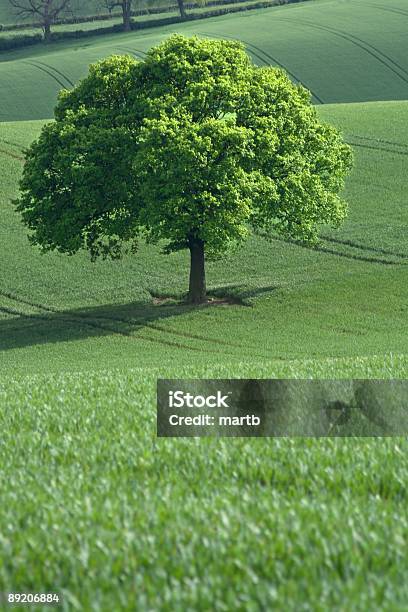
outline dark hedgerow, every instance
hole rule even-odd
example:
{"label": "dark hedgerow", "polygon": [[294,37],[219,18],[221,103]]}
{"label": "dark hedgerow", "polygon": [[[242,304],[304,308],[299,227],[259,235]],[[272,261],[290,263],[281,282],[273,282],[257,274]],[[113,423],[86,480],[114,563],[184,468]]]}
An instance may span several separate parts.
{"label": "dark hedgerow", "polygon": [[[286,4],[304,2],[313,0],[263,0],[249,4],[241,5],[247,0],[216,0],[207,4],[209,6],[221,6],[225,4],[233,4],[233,6],[197,13],[188,13],[183,19],[179,16],[164,17],[142,21],[131,21],[131,29],[135,30],[165,26],[187,21],[215,17],[232,13],[278,6]],[[116,25],[83,30],[52,32],[49,37],[48,42],[105,35],[123,31],[123,24],[114,24]],[[43,36],[39,34],[31,34],[29,35],[19,35],[0,39],[0,50],[10,50],[40,43],[44,41]],[[103,20],[94,18],[93,19],[59,20],[57,24],[68,24]],[[166,9],[149,10],[150,14],[170,12]],[[185,4],[186,9],[198,8],[198,4]],[[132,16],[145,15],[145,13],[133,11]],[[5,25],[4,30],[9,30],[12,28]],[[27,28],[26,24],[21,28]],[[36,27],[40,24],[32,24]]]}

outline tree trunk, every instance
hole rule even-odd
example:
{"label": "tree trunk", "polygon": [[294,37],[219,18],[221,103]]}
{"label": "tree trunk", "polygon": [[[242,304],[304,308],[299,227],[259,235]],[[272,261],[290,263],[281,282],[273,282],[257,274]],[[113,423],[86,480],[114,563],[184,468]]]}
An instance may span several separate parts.
{"label": "tree trunk", "polygon": [[43,28],[44,32],[44,40],[47,42],[49,42],[51,38],[51,24],[49,21],[45,21]]}
{"label": "tree trunk", "polygon": [[182,19],[186,19],[187,15],[184,6],[184,0],[177,0],[180,13]]}
{"label": "tree trunk", "polygon": [[204,302],[206,298],[205,262],[204,241],[197,239],[191,239],[189,243],[191,265],[190,266],[189,291],[188,300],[190,303],[197,304]]}
{"label": "tree trunk", "polygon": [[131,31],[131,2],[124,1],[122,5],[123,19],[123,30],[127,32]]}

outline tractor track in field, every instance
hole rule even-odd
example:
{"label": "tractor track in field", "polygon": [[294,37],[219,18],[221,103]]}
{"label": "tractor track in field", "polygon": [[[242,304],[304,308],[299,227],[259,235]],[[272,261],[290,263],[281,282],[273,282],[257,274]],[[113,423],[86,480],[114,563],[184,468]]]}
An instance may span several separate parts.
{"label": "tractor track in field", "polygon": [[38,315],[27,315],[15,309],[2,306],[0,306],[0,312],[7,314],[10,314],[14,316],[19,316],[19,317],[23,316],[29,318],[33,317],[44,320],[49,320],[49,317],[40,314]]}
{"label": "tractor track in field", "polygon": [[359,143],[349,141],[345,141],[348,142],[346,143],[354,147],[362,148],[372,150],[383,152],[385,152],[397,155],[408,156],[408,150],[406,151],[401,151],[384,147],[377,147],[373,145],[371,145]]}
{"label": "tractor track in field", "polygon": [[398,143],[398,142],[386,140],[378,138],[368,137],[354,134],[350,134],[346,137],[353,138],[374,142],[382,144],[385,144],[390,145],[408,150],[408,144]]}
{"label": "tractor track in field", "polygon": [[362,255],[355,255],[351,253],[343,253],[330,248],[325,247],[324,245],[318,246],[310,246],[306,244],[303,244],[295,240],[290,240],[274,236],[273,240],[290,244],[313,251],[316,251],[346,259],[349,259],[359,261],[366,263],[378,264],[386,266],[404,266],[408,264],[398,261],[392,261],[375,257],[366,257]]}
{"label": "tractor track in field", "polygon": [[[48,314],[34,313],[26,313],[20,310],[12,309],[1,307],[1,311],[19,316],[23,318],[38,320],[38,319],[50,321],[50,315],[56,315],[60,316],[60,320],[66,323],[82,324],[92,328],[108,332],[135,340],[142,339],[150,342],[168,345],[179,348],[185,348],[197,351],[201,351],[201,349],[164,340],[162,341],[139,335],[137,337],[127,332],[105,326],[88,319],[89,318],[79,315],[70,315],[62,311],[33,302],[21,298],[6,292],[0,291],[0,295],[21,305],[27,305],[42,311]],[[110,319],[108,317],[104,320],[108,320],[121,322],[121,319]]]}
{"label": "tractor track in field", "polygon": [[[154,324],[155,325],[148,324],[148,327],[161,331],[173,334],[182,337],[199,340],[213,343],[217,345],[223,345],[227,347],[242,349],[250,349],[257,350],[257,348],[247,344],[244,346],[240,344],[228,342],[226,341],[207,338],[203,336],[196,334],[190,334],[186,332],[182,332],[162,326]],[[251,353],[252,356],[260,357],[264,359],[268,357],[266,355],[262,355]]]}
{"label": "tractor track in field", "polygon": [[43,66],[53,71],[60,76],[66,80],[70,86],[75,87],[75,83],[70,80],[66,75],[54,67],[38,60],[34,62]]}
{"label": "tractor track in field", "polygon": [[24,157],[17,155],[14,153],[5,149],[0,148],[0,153],[17,160],[23,162],[25,161]]}
{"label": "tractor track in field", "polygon": [[129,47],[121,45],[122,46],[118,46],[117,49],[124,50],[128,52],[130,52],[138,58],[140,59],[144,59],[144,57],[148,54],[145,52],[137,49],[133,49]]}
{"label": "tractor track in field", "polygon": [[[82,324],[89,327],[106,331],[135,340],[142,339],[153,343],[166,345],[178,348],[213,354],[212,349],[194,347],[169,340],[161,340],[138,334],[138,337],[131,333],[106,326],[91,319],[85,315],[74,315],[21,298],[11,293],[0,291],[0,296],[15,302],[18,304],[32,307],[45,313],[26,313],[20,310],[13,309],[4,307],[0,307],[0,312],[34,320],[40,319],[46,321],[50,321],[50,315],[56,315],[60,316],[60,320],[66,323]],[[217,346],[221,345],[232,348],[244,349],[249,348],[256,349],[256,347],[250,347],[218,340],[207,338],[205,336],[195,335],[168,329],[163,326],[147,323],[139,323],[134,319],[127,319],[116,317],[101,316],[95,318],[114,323],[122,323],[130,325],[134,324],[140,328],[145,327],[158,331],[167,333],[174,336],[179,336],[183,338],[209,342]],[[217,352],[231,356],[231,352],[219,350]],[[268,357],[267,355],[252,354],[263,359]]]}
{"label": "tractor track in field", "polygon": [[370,6],[377,9],[401,15],[406,16],[408,17],[408,11],[403,11],[405,10],[395,7],[387,7],[383,5],[373,4],[365,4],[365,6]]}
{"label": "tractor track in field", "polygon": [[24,146],[20,144],[10,141],[6,139],[0,138],[0,143],[1,143],[12,146],[16,148],[22,153],[24,152]]}
{"label": "tractor track in field", "polygon": [[59,84],[63,89],[67,89],[67,86],[54,74],[45,68],[31,61],[23,60],[22,64],[23,63],[35,67],[39,70],[40,70],[49,76]]}
{"label": "tractor track in field", "polygon": [[[169,340],[159,340],[138,334],[137,338],[132,334],[98,323],[80,315],[75,315],[64,313],[64,311],[59,310],[31,302],[18,297],[12,294],[0,291],[0,295],[10,300],[14,300],[17,304],[29,306],[42,310],[48,314],[34,313],[27,313],[23,311],[14,309],[1,307],[1,311],[6,313],[15,315],[29,319],[40,319],[46,321],[50,321],[50,315],[56,315],[60,316],[60,320],[66,323],[73,323],[76,325],[81,324],[91,328],[108,332],[134,340],[146,340],[155,344],[159,344],[179,348],[188,349],[193,351],[206,352],[199,348],[168,341]],[[120,319],[114,319],[115,321],[122,322]]]}
{"label": "tractor track in field", "polygon": [[321,240],[350,247],[359,250],[387,255],[402,259],[408,259],[408,253],[404,253],[396,252],[378,247],[371,247],[357,243],[351,240],[334,238],[326,236],[320,236]]}
{"label": "tractor track in field", "polygon": [[[301,79],[287,68],[287,67],[275,58],[260,48],[251,43],[240,38],[239,40],[246,45],[252,55],[253,55],[262,61],[264,65],[269,66],[275,64],[284,69],[293,79],[299,83],[303,83],[302,79]],[[321,104],[325,104],[325,102],[311,89],[305,84],[304,85],[311,93],[316,100]],[[221,39],[226,38],[233,40],[237,40],[235,38],[225,35],[220,35],[215,37]],[[205,36],[214,38],[215,36],[209,33],[201,32],[201,34]],[[267,59],[266,61],[259,53],[262,53]]]}
{"label": "tractor track in field", "polygon": [[[318,25],[312,22],[297,19],[297,20],[286,18],[280,18],[279,21],[293,22],[303,24],[312,28],[328,32],[336,36],[348,41],[362,49],[367,53],[385,66],[395,74],[408,85],[408,70],[400,65],[392,58],[376,47],[354,35],[349,34],[345,31],[326,26]],[[403,72],[406,76],[401,75],[399,71]]]}
{"label": "tractor track in field", "polygon": [[[132,334],[91,321],[86,318],[80,316],[70,315],[66,316],[63,311],[53,310],[46,308],[47,312],[60,315],[60,321],[78,326],[78,324],[83,326],[121,336],[135,341],[144,340],[155,344],[171,346],[173,348],[178,348],[201,352],[208,352],[212,353],[212,351],[207,351],[203,349],[165,340],[159,340],[138,334],[137,337]],[[50,317],[43,314],[34,313],[32,314],[12,309],[1,307],[0,311],[3,312],[31,320],[39,320],[50,321]],[[116,321],[116,319],[108,319],[112,321]],[[18,327],[13,330],[16,331]]]}

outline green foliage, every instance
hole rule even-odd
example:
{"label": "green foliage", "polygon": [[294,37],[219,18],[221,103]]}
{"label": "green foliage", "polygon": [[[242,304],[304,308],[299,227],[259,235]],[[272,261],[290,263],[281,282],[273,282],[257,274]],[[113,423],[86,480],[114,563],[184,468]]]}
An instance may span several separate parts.
{"label": "green foliage", "polygon": [[62,91],[55,113],[56,121],[44,127],[40,138],[29,149],[21,183],[22,195],[17,207],[25,223],[32,231],[31,241],[46,250],[56,249],[71,255],[81,248],[89,249],[91,256],[121,256],[122,245],[143,235],[153,242],[165,239],[167,252],[186,248],[191,239],[204,241],[208,253],[219,255],[246,238],[249,227],[277,232],[293,239],[315,241],[319,223],[339,224],[345,216],[346,206],[338,195],[351,164],[351,149],[343,143],[337,130],[320,122],[305,89],[292,83],[282,70],[253,66],[240,42],[203,40],[175,35],[150,51],[143,63],[127,57],[114,56],[91,67],[88,77],[71,91]]}
{"label": "green foliage", "polygon": [[339,230],[325,231],[316,249],[305,248],[279,239],[268,242],[254,235],[235,254],[206,264],[209,296],[230,296],[235,305],[221,305],[195,309],[177,304],[155,303],[154,296],[173,296],[179,300],[185,290],[188,255],[182,251],[163,256],[159,247],[140,242],[137,256],[127,255],[120,261],[90,261],[86,251],[68,258],[55,253],[42,254],[30,246],[19,217],[6,202],[16,197],[22,168],[22,149],[38,136],[42,122],[23,122],[0,125],[0,157],[2,166],[0,238],[5,245],[0,273],[0,366],[2,372],[80,370],[86,368],[124,367],[133,363],[150,367],[176,361],[178,365],[244,361],[259,364],[266,359],[297,359],[406,353],[406,337],[401,332],[406,320],[407,250],[405,224],[407,157],[404,144],[408,139],[408,104],[403,102],[319,106],[319,116],[340,128],[355,148],[356,166],[347,183],[345,196],[352,204],[348,218]]}

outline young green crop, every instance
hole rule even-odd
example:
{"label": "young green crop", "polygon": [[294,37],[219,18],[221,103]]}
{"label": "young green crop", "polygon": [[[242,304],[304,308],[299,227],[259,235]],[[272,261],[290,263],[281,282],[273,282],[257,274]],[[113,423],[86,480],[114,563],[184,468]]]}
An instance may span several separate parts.
{"label": "young green crop", "polygon": [[155,244],[164,239],[166,253],[189,249],[191,258],[189,301],[197,304],[206,300],[205,253],[218,257],[248,237],[248,228],[313,243],[320,223],[337,225],[345,218],[346,204],[339,196],[345,176],[351,167],[352,153],[336,129],[320,122],[306,90],[293,84],[282,70],[269,67],[260,68],[253,65],[240,42],[204,40],[175,35],[151,50],[143,62],[117,55],[90,67],[89,76],[71,91],[63,91],[55,111],[56,121],[44,127],[41,136],[29,149],[21,183],[22,194],[17,207],[25,224],[32,230],[31,241],[46,250],[55,250],[72,255],[82,248],[89,250],[92,257],[103,256],[120,257],[127,242],[135,249],[136,240],[142,235]]}

